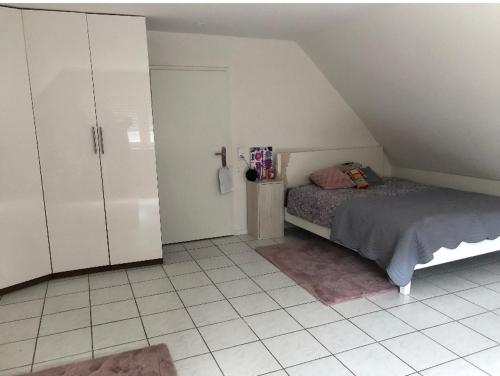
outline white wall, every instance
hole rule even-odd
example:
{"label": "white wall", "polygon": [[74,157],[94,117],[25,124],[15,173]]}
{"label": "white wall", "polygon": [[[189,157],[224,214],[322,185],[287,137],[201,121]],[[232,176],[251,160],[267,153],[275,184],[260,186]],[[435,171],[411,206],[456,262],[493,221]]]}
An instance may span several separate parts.
{"label": "white wall", "polygon": [[383,4],[360,11],[345,20],[333,23],[325,30],[303,37],[300,44],[367,126],[386,151],[393,165],[406,168],[469,176],[485,179],[500,179],[500,39],[500,4]]}
{"label": "white wall", "polygon": [[279,150],[316,149],[342,147],[378,145],[358,116],[357,116],[303,51],[295,42],[289,41],[229,37],[149,31],[148,38],[150,65],[213,66],[227,67],[229,73],[230,115],[233,133],[233,163],[236,167],[234,196],[235,204],[234,233],[246,233],[246,197],[244,176],[245,166],[243,162],[235,162],[236,148],[263,145],[270,145]]}
{"label": "white wall", "polygon": [[442,187],[457,189],[465,191],[476,192],[493,195],[500,196],[500,181],[496,180],[491,180],[443,173],[411,169],[392,166],[392,176],[403,178],[426,184]]}

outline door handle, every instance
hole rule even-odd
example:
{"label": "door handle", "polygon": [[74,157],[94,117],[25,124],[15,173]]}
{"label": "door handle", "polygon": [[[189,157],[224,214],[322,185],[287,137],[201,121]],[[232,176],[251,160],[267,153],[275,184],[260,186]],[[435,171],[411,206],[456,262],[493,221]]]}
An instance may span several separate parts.
{"label": "door handle", "polygon": [[223,167],[226,167],[227,163],[226,158],[227,154],[226,151],[226,147],[224,146],[221,147],[221,152],[216,152],[215,155],[217,156],[221,156],[221,163]]}
{"label": "door handle", "polygon": [[93,146],[94,154],[97,154],[97,149],[96,132],[96,127],[92,126],[91,128],[92,136]]}
{"label": "door handle", "polygon": [[101,152],[101,154],[104,154],[103,135],[102,131],[102,127],[99,126],[97,127],[99,139],[99,144]]}

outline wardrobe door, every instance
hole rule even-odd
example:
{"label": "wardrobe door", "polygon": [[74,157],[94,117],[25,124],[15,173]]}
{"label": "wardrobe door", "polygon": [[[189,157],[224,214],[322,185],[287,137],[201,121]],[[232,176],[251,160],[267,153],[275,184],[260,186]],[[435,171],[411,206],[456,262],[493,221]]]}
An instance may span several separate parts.
{"label": "wardrobe door", "polygon": [[102,135],[103,148],[101,158],[111,264],[162,258],[159,209],[149,76],[149,70],[145,21],[142,17],[98,15],[88,15],[88,22],[96,103],[97,119]]}
{"label": "wardrobe door", "polygon": [[43,203],[42,189],[29,85],[21,14],[20,10],[0,7],[0,129],[0,237],[1,241],[0,282],[0,289],[51,273],[50,260]]}
{"label": "wardrobe door", "polygon": [[109,264],[99,154],[94,145],[92,127],[96,126],[86,15],[77,13],[41,11],[23,11],[28,60],[31,82],[35,119],[38,135],[40,159],[44,187],[48,228],[54,273]]}

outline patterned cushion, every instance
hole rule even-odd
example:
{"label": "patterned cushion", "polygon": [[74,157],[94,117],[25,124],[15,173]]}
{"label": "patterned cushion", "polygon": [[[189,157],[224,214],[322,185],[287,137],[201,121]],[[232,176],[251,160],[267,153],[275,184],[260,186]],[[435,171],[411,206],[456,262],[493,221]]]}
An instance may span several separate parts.
{"label": "patterned cushion", "polygon": [[353,169],[352,169],[347,172],[350,177],[355,184],[358,189],[364,189],[368,188],[369,185],[365,179],[365,176],[363,172],[360,168],[355,168]]}
{"label": "patterned cushion", "polygon": [[310,179],[313,183],[317,185],[323,189],[329,189],[350,188],[355,186],[354,182],[346,174],[335,167],[331,167],[329,168],[320,170],[315,172],[310,175]]}

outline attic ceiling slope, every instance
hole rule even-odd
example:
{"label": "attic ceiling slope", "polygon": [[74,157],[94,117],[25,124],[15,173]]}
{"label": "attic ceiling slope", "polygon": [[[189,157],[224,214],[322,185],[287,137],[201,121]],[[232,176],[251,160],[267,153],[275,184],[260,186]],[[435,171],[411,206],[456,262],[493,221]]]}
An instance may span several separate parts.
{"label": "attic ceiling slope", "polygon": [[500,79],[500,4],[415,4],[409,5],[380,5],[368,12],[362,12],[341,22],[331,24],[327,29],[301,37],[297,41],[367,126],[379,143],[383,145],[393,165],[409,168],[490,179],[500,179]]}

